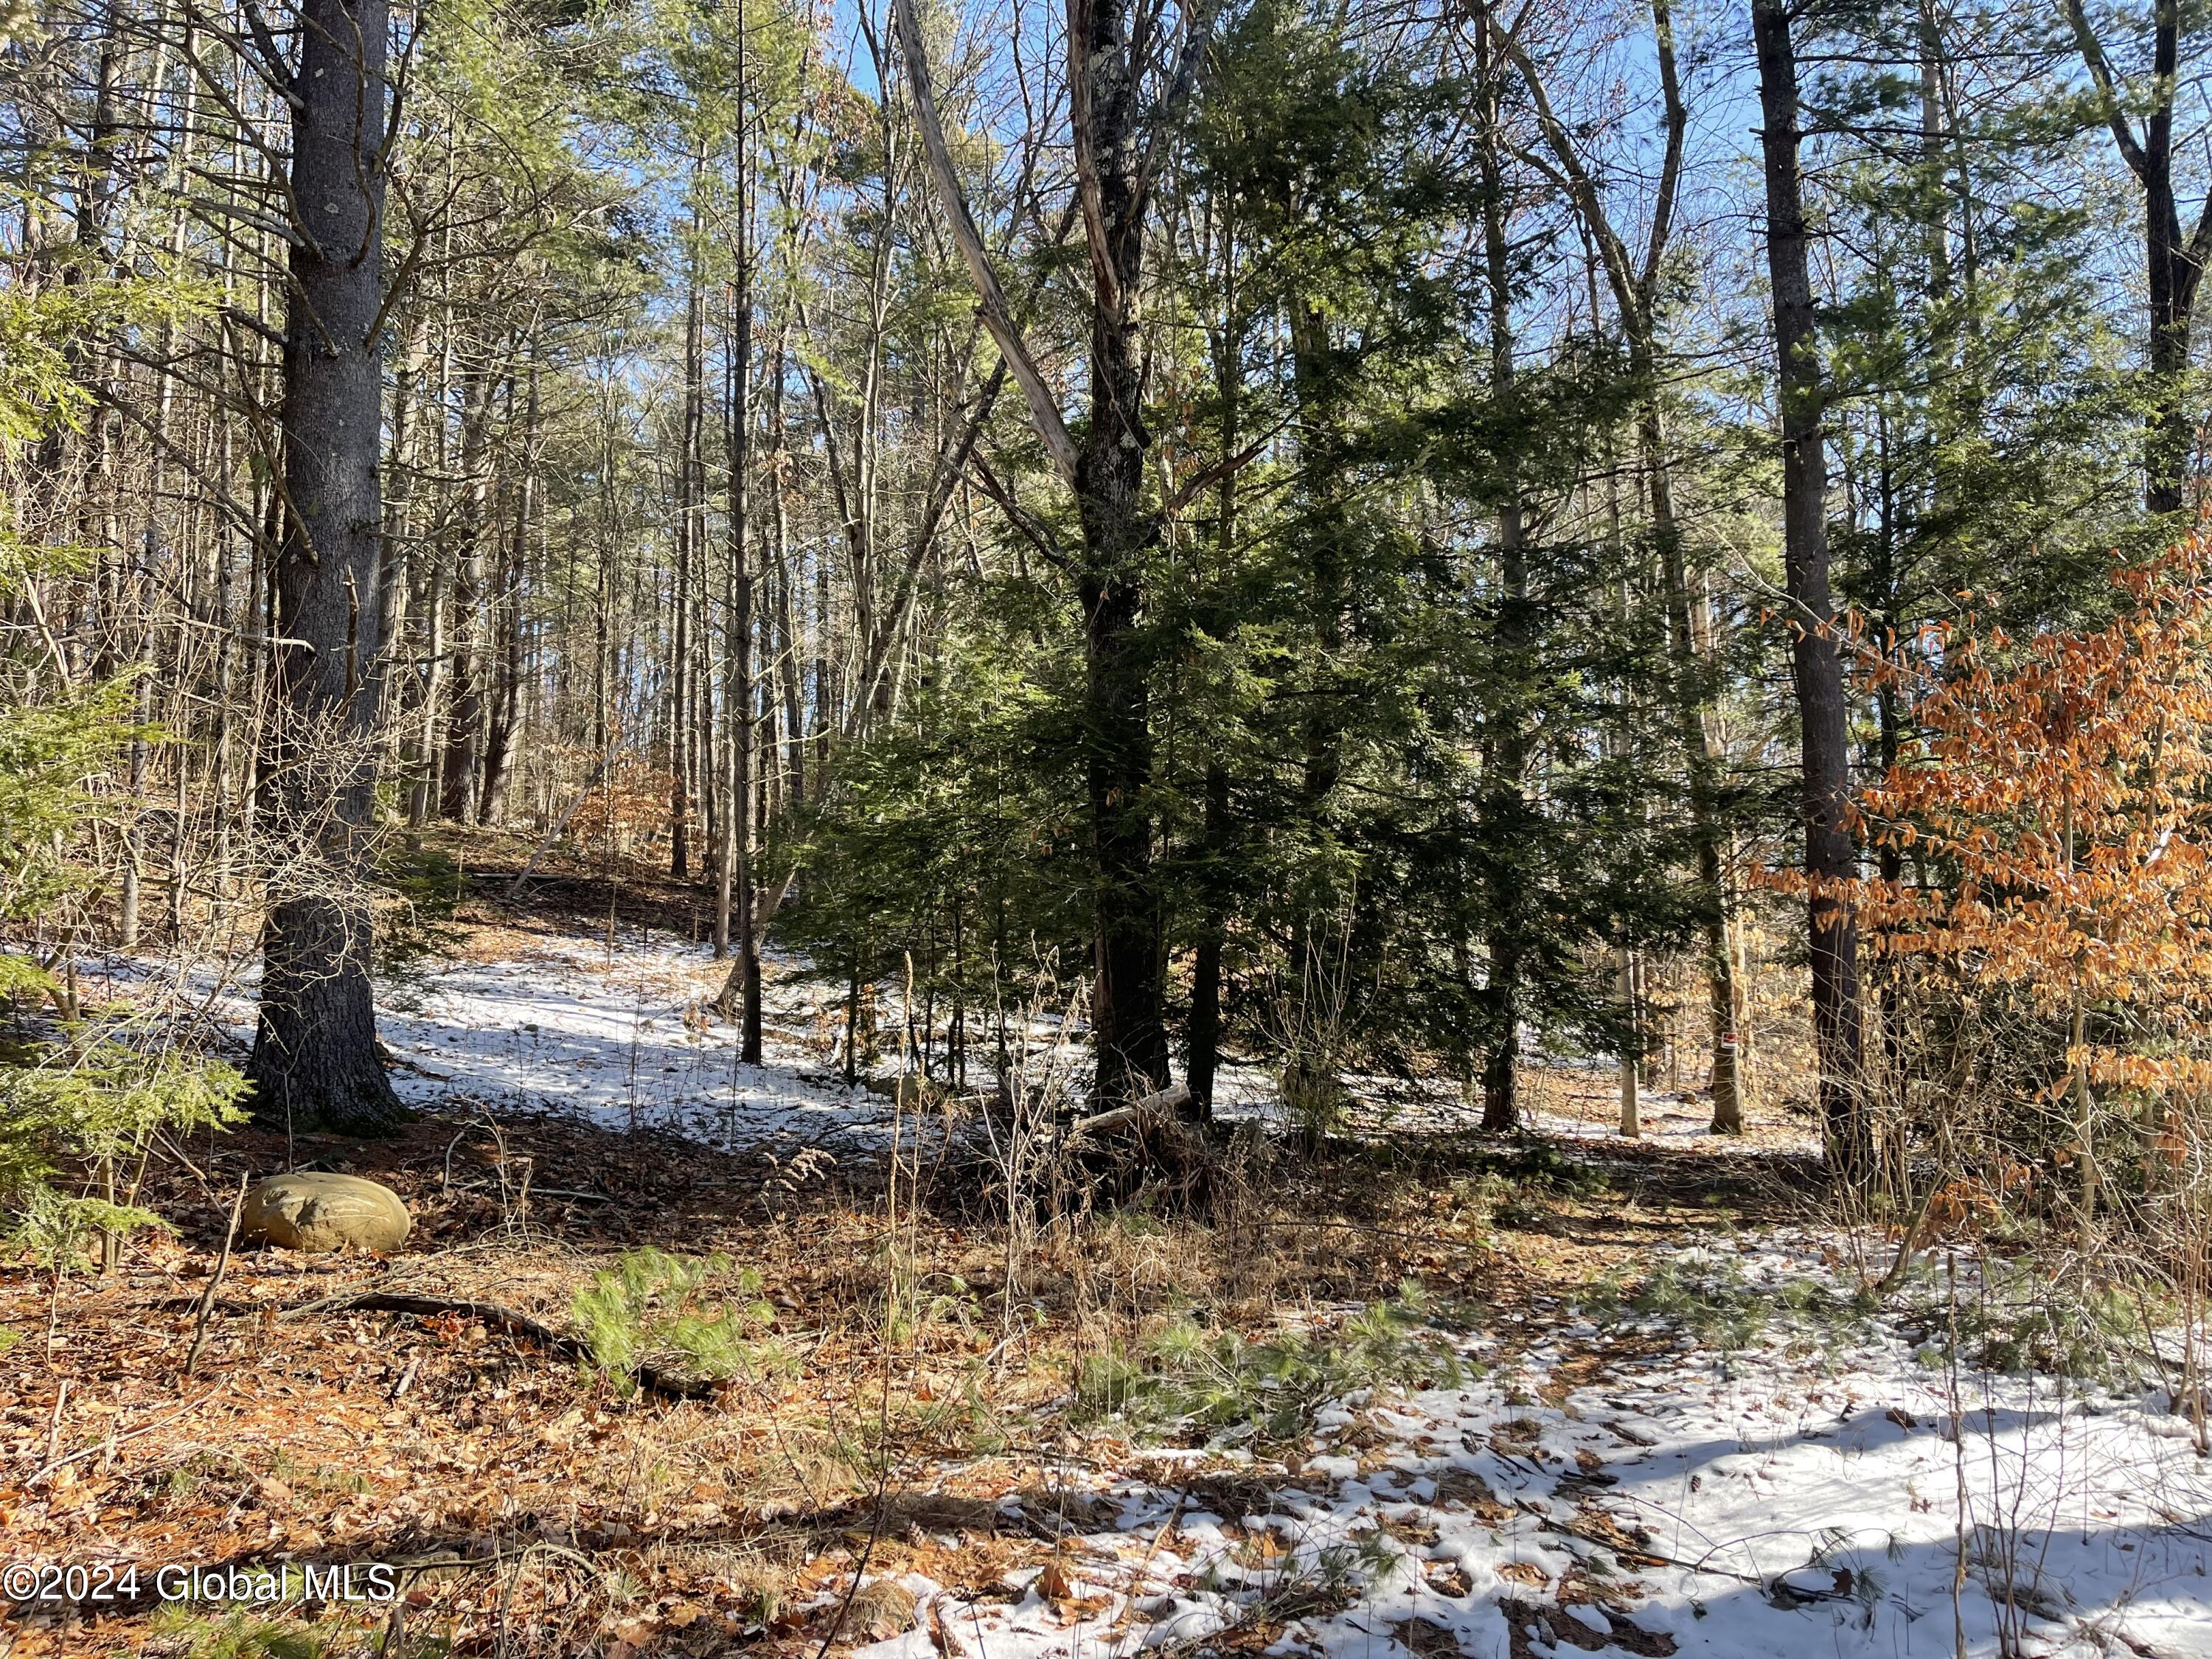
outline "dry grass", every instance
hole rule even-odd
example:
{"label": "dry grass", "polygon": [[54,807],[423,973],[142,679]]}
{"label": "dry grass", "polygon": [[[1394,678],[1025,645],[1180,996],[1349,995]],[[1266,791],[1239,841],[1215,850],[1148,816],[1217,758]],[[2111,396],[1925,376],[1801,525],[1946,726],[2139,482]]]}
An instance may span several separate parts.
{"label": "dry grass", "polygon": [[[44,1344],[50,1285],[20,1272],[0,1279],[0,1320],[20,1334],[0,1435],[12,1475],[0,1492],[0,1528],[31,1558],[414,1562],[403,1625],[471,1652],[697,1651],[735,1643],[798,1656],[832,1636],[823,1608],[860,1581],[909,1570],[981,1590],[1049,1557],[1054,1535],[1088,1524],[1092,1467],[1128,1462],[1128,1447],[1071,1430],[1060,1412],[1077,1363],[1188,1312],[1259,1335],[1292,1318],[1321,1324],[1413,1276],[1455,1305],[1536,1306],[1587,1266],[1638,1245],[1618,1205],[1561,1200],[1501,1255],[1484,1214],[1450,1199],[1472,1154],[1448,1140],[1229,1172],[1211,1219],[1079,1212],[1037,1230],[1015,1308],[1003,1305],[1004,1238],[963,1171],[921,1169],[891,1224],[878,1167],[852,1166],[772,1213],[765,1161],[553,1120],[507,1121],[501,1140],[462,1122],[426,1119],[392,1142],[301,1147],[400,1189],[421,1222],[406,1253],[386,1264],[249,1252],[234,1261],[198,1379],[178,1374],[237,1170],[276,1164],[282,1147],[251,1132],[226,1137],[157,1173],[156,1201],[184,1233],[136,1248],[119,1273],[64,1285],[54,1347]],[[602,1379],[480,1321],[332,1310],[295,1319],[283,1311],[363,1284],[501,1304],[561,1327],[574,1290],[616,1251],[647,1243],[696,1255],[721,1250],[761,1273],[787,1364],[694,1402],[622,1397]],[[16,1654],[191,1648],[139,1607],[21,1629]],[[535,1200],[518,1206],[525,1160]],[[90,1454],[45,1474],[53,1455]]]}

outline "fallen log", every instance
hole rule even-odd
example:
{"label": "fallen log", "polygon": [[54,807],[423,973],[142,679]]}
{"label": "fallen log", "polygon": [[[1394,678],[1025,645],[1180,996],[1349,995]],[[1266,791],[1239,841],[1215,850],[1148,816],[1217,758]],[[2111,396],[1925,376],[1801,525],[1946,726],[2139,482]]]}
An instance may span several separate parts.
{"label": "fallen log", "polygon": [[1177,1083],[1148,1094],[1127,1104],[1074,1121],[1067,1131],[1069,1139],[1112,1128],[1134,1124],[1143,1120],[1169,1116],[1189,1102],[1191,1095],[1188,1085]]}

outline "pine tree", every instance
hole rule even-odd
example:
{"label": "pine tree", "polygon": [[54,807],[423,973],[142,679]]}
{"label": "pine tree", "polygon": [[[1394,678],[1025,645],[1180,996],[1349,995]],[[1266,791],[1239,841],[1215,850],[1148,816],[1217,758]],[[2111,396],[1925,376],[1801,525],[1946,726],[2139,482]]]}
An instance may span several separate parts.
{"label": "pine tree", "polygon": [[354,1133],[389,1131],[403,1115],[378,1054],[373,1002],[371,915],[360,884],[373,795],[380,586],[383,268],[387,12],[382,0],[305,0],[298,66],[265,63],[293,109],[290,197],[299,216],[290,256],[283,370],[281,533],[275,564],[275,717],[266,758],[266,808],[294,854],[271,868],[258,1025],[249,1068],[258,1115]]}

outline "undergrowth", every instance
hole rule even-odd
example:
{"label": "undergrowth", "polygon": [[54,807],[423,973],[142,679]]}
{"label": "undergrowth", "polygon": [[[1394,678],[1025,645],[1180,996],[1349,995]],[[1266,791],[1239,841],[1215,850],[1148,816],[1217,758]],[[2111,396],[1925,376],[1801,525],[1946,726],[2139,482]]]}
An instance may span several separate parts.
{"label": "undergrowth", "polygon": [[1243,1602],[1240,1623],[1248,1627],[1269,1627],[1343,1611],[1401,1565],[1401,1552],[1381,1529],[1358,1531],[1343,1542],[1314,1548],[1294,1547],[1270,1569],[1258,1571],[1223,1555],[1211,1559],[1195,1577],[1196,1587]]}
{"label": "undergrowth", "polygon": [[1987,1371],[2045,1374],[2122,1389],[2141,1387],[2154,1370],[2150,1338],[2161,1316],[2156,1293],[2124,1282],[2083,1282],[2079,1277],[2048,1273],[2032,1261],[1984,1256],[1978,1286],[1953,1298],[1942,1280],[1930,1273],[1918,1283],[1906,1309],[1908,1320],[1928,1334],[1922,1362],[1934,1366],[1956,1359]]}
{"label": "undergrowth", "polygon": [[1188,1318],[1175,1320],[1132,1350],[1123,1346],[1081,1363],[1076,1377],[1075,1416],[1089,1423],[1114,1418],[1143,1435],[1186,1435],[1222,1444],[1255,1437],[1280,1442],[1299,1434],[1322,1405],[1358,1389],[1386,1385],[1458,1386],[1469,1376],[1470,1364],[1427,1320],[1427,1299],[1419,1286],[1409,1280],[1395,1297],[1372,1304],[1349,1318],[1332,1338],[1292,1331],[1263,1340],[1249,1339],[1231,1329],[1209,1329]]}
{"label": "undergrowth", "polygon": [[691,1259],[649,1247],[626,1252],[575,1293],[570,1317],[600,1370],[627,1392],[643,1365],[692,1380],[712,1380],[773,1369],[782,1353],[764,1334],[775,1321],[775,1309],[762,1297],[762,1279],[754,1268],[736,1269],[726,1255]]}
{"label": "undergrowth", "polygon": [[1778,1285],[1752,1284],[1735,1261],[1699,1250],[1668,1257],[1632,1289],[1620,1270],[1588,1281],[1577,1300],[1585,1315],[1601,1323],[1616,1323],[1634,1318],[1658,1320],[1691,1334],[1700,1346],[1724,1352],[1742,1350],[1778,1332],[1790,1340],[1792,1349],[1838,1346],[1864,1333],[1874,1306],[1870,1295],[1841,1295],[1814,1277],[1792,1279]]}
{"label": "undergrowth", "polygon": [[313,1622],[235,1607],[211,1612],[185,1602],[165,1603],[152,1618],[150,1652],[167,1659],[429,1659],[447,1650],[442,1639],[392,1641],[389,1628],[375,1635],[349,1620],[332,1624],[327,1615]]}
{"label": "undergrowth", "polygon": [[1611,1183],[1604,1172],[1542,1140],[1533,1140],[1509,1152],[1485,1157],[1475,1174],[1454,1181],[1451,1192],[1455,1206],[1483,1225],[1516,1231],[1539,1229],[1560,1199],[1587,1196],[1605,1190]]}
{"label": "undergrowth", "polygon": [[459,860],[447,852],[411,836],[403,842],[386,846],[376,861],[374,873],[379,883],[392,897],[379,915],[375,945],[379,974],[401,974],[453,949],[465,936],[455,921],[459,903],[465,892],[465,874]]}

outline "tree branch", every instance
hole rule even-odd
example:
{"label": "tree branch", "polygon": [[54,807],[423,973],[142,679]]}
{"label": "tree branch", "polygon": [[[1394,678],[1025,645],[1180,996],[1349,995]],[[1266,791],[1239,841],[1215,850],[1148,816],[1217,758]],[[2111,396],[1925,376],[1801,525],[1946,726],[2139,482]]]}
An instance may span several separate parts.
{"label": "tree branch", "polygon": [[2123,158],[2139,179],[2146,176],[2148,159],[2128,124],[2108,62],[2089,24],[2081,0],[2066,0],[2066,12],[2080,52],[2095,85],[2106,118]]}
{"label": "tree branch", "polygon": [[1640,288],[1624,244],[1604,211],[1600,192],[1553,109],[1535,65],[1514,31],[1486,6],[1481,15],[1493,42],[1515,66],[1529,91],[1540,129],[1557,160],[1571,198],[1589,227],[1626,323],[1633,323],[1638,314]]}
{"label": "tree branch", "polygon": [[894,0],[894,14],[905,58],[910,89],[933,185],[953,237],[969,268],[979,300],[978,313],[1027,399],[1034,426],[1059,471],[1070,484],[1075,480],[1079,452],[1054,398],[1019,334],[958,185],[941,125],[913,0]]}
{"label": "tree branch", "polygon": [[1047,562],[1065,573],[1074,569],[1074,561],[1060,548],[1048,527],[1016,502],[981,453],[970,455],[969,465],[974,480],[998,504],[1009,523],[1030,542]]}
{"label": "tree branch", "polygon": [[1194,88],[1197,70],[1209,44],[1216,6],[1209,0],[1204,0],[1183,18],[1183,37],[1177,59],[1165,90],[1151,112],[1146,149],[1133,193],[1133,214],[1143,213],[1161,157],[1170,136],[1177,129]]}
{"label": "tree branch", "polygon": [[1091,133],[1090,76],[1084,58],[1090,0],[1070,0],[1067,39],[1070,131],[1078,181],[1077,197],[1085,222],[1087,244],[1099,303],[1108,312],[1117,312],[1121,304],[1121,283],[1115,267],[1104,217],[1103,195]]}
{"label": "tree branch", "polygon": [[1644,260],[1638,278],[1639,294],[1648,315],[1656,298],[1660,268],[1670,235],[1684,155],[1686,116],[1676,57],[1670,0],[1651,0],[1655,46],[1661,75],[1665,149]]}
{"label": "tree branch", "polygon": [[1260,455],[1294,420],[1296,416],[1286,416],[1242,450],[1219,459],[1177,488],[1162,506],[1163,516],[1171,517],[1197,496],[1241,471]]}

